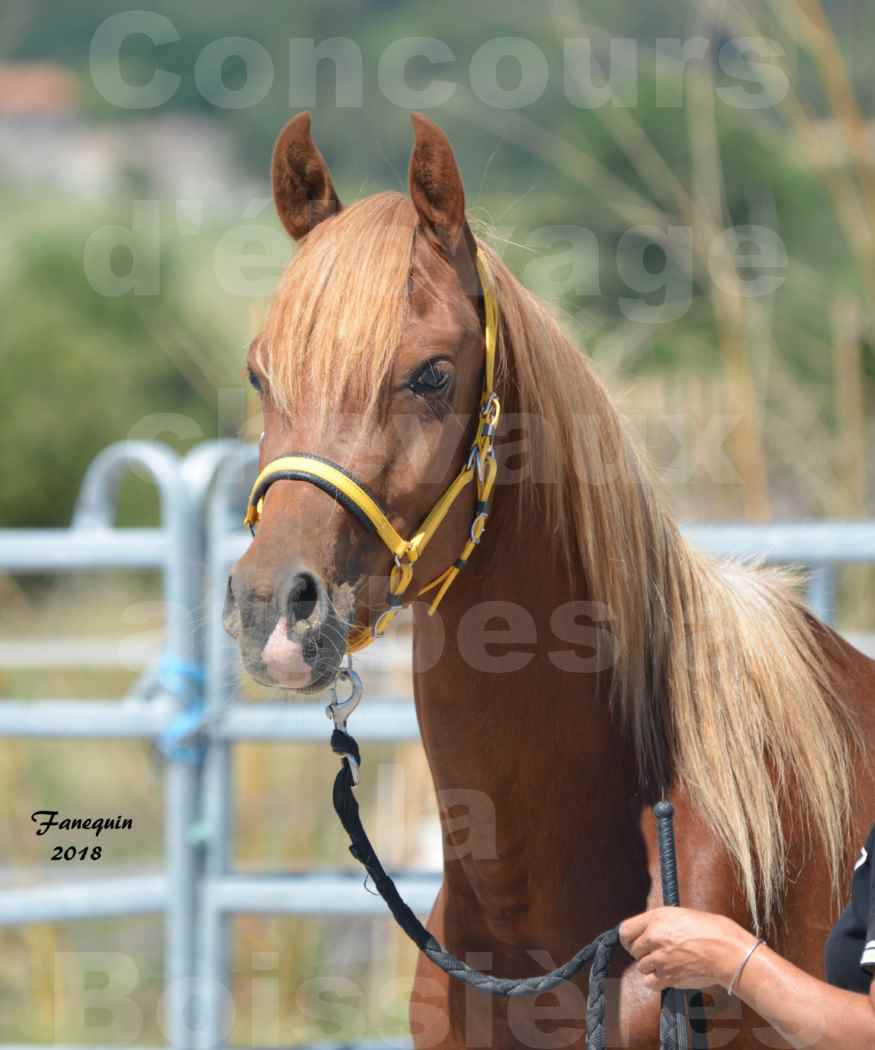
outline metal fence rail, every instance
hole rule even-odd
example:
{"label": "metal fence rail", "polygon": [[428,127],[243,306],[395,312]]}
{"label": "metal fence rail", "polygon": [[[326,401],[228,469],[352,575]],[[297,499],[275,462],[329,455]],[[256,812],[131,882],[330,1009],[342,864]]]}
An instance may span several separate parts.
{"label": "metal fence rail", "polygon": [[[175,661],[194,665],[198,660],[198,640],[194,625],[200,599],[199,582],[193,570],[199,559],[199,528],[196,478],[184,475],[179,457],[167,448],[152,443],[128,442],[107,448],[94,461],[85,475],[71,530],[7,530],[0,534],[0,568],[13,572],[67,572],[91,569],[156,569],[161,572],[166,609],[166,646]],[[197,816],[197,771],[189,762],[167,761],[164,772],[166,807],[165,832],[166,888],[140,878],[118,879],[111,893],[105,884],[80,885],[68,891],[55,887],[4,892],[11,915],[39,916],[40,921],[110,914],[130,914],[162,908],[166,913],[165,931],[169,1041],[176,1047],[184,1045],[182,992],[195,975],[194,914],[196,891],[196,863],[188,833]],[[146,474],[159,490],[162,525],[156,529],[113,529],[117,490],[124,473],[133,469]],[[55,737],[78,736],[73,709],[51,702],[9,706],[7,717],[12,729],[16,715],[29,735]],[[111,701],[102,706],[109,722],[126,735],[146,729],[139,712],[125,711]],[[163,698],[168,718],[179,718],[186,706],[186,697],[167,690]]]}
{"label": "metal fence rail", "polygon": [[[168,1043],[175,1050],[213,1050],[227,1042],[224,991],[229,985],[229,919],[237,913],[364,916],[384,914],[382,902],[364,891],[358,874],[240,875],[232,867],[232,752],[239,741],[309,742],[328,739],[322,704],[239,703],[238,656],[222,628],[221,613],[229,565],[245,550],[248,539],[240,527],[240,509],[257,461],[252,449],[227,441],[205,443],[184,459],[158,444],[128,442],[105,449],[87,471],[70,530],[0,530],[0,570],[16,573],[127,569],[160,571],[167,613],[163,667],[145,670],[148,687],[126,699],[0,700],[0,736],[28,738],[146,738],[164,747],[166,869],[160,874],[86,880],[4,891],[0,898],[0,925],[157,913],[165,914]],[[835,570],[841,563],[875,563],[875,522],[772,525],[695,525],[684,530],[694,545],[720,554],[802,564],[811,571],[808,599],[817,614],[827,622],[833,621]],[[153,529],[118,529],[113,526],[116,493],[124,472],[133,469],[147,473],[161,497],[161,525]],[[419,738],[410,698],[371,697],[356,720],[359,739],[391,742]],[[438,876],[402,877],[398,886],[416,909],[427,912],[438,888]],[[388,639],[373,651],[376,664],[406,660],[406,650]],[[184,731],[198,730],[202,746],[195,762]],[[183,669],[204,668],[203,688],[194,688]],[[197,1025],[191,1025],[192,1006],[197,1005]]]}

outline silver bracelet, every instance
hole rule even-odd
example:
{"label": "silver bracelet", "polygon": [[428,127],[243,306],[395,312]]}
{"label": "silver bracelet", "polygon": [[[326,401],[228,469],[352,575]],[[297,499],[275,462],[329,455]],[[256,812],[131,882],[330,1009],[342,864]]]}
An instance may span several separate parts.
{"label": "silver bracelet", "polygon": [[729,995],[732,996],[737,985],[750,959],[759,947],[766,943],[763,939],[759,939],[749,949],[734,974],[727,990]]}

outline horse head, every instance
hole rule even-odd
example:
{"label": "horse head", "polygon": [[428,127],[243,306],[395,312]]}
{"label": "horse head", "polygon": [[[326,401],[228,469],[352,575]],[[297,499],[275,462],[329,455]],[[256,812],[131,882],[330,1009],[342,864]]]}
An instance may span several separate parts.
{"label": "horse head", "polygon": [[[239,642],[246,668],[258,681],[304,692],[318,691],[333,681],[346,650],[370,636],[380,615],[401,605],[399,589],[410,595],[459,560],[475,516],[476,484],[459,486],[426,550],[401,549],[402,537],[413,535],[469,463],[472,437],[481,437],[485,309],[475,240],[466,220],[464,190],[454,154],[445,134],[425,116],[413,115],[415,138],[409,169],[409,196],[386,192],[343,208],[322,155],[312,140],[308,113],[291,119],[276,141],[272,167],[273,195],[279,217],[299,247],[281,282],[265,326],[250,348],[247,365],[264,410],[259,469],[277,463],[305,468],[274,471],[253,497],[254,541],[230,574],[225,611],[226,628]],[[376,529],[359,505],[371,500],[388,524]]]}

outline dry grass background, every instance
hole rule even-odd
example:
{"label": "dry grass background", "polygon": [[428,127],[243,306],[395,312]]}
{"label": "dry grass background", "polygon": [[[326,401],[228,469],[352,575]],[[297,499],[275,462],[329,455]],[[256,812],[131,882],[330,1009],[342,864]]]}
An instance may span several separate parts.
{"label": "dry grass background", "polygon": [[[34,885],[53,880],[160,870],[163,854],[162,761],[148,742],[0,741],[0,885]],[[406,1000],[416,952],[385,919],[332,921],[239,915],[232,923],[233,955],[234,1040],[245,1046],[405,1033]],[[89,1043],[99,1040],[99,1028],[83,1026],[77,985],[65,983],[55,961],[59,952],[123,952],[133,958],[141,979],[132,995],[145,1020],[137,1043],[161,1045],[160,1000],[163,989],[163,924],[159,917],[0,927],[0,1042]],[[325,745],[241,744],[235,751],[234,865],[252,873],[323,867],[357,871],[330,807],[330,790],[337,765]],[[4,638],[124,638],[119,629],[132,611],[160,602],[157,580],[63,579],[31,592],[6,579],[8,603],[0,631]],[[364,812],[388,864],[423,867],[422,828],[436,816],[424,759],[418,745],[370,745],[367,755],[368,771],[360,796]],[[136,672],[33,669],[0,671],[0,696],[23,698],[98,698],[124,695]],[[53,863],[48,860],[55,843],[83,845],[95,842],[87,833],[56,833],[37,839],[29,814],[42,807],[80,815],[133,816],[135,831],[101,835],[102,860]],[[410,694],[409,673],[404,669],[372,681],[373,689],[394,695]],[[340,995],[320,982],[341,977]],[[247,696],[255,704],[266,692],[249,686]],[[277,1009],[265,1008],[266,996],[275,996]]]}

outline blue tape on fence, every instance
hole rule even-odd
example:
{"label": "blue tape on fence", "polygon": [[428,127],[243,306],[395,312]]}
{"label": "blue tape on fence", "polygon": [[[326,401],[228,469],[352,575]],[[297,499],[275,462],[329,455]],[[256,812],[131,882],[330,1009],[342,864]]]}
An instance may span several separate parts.
{"label": "blue tape on fence", "polygon": [[158,679],[163,689],[181,701],[184,707],[177,716],[159,735],[157,742],[159,750],[167,759],[196,763],[201,760],[203,753],[203,744],[200,738],[206,723],[206,711],[204,699],[205,673],[200,665],[183,662],[165,653],[160,662]]}

